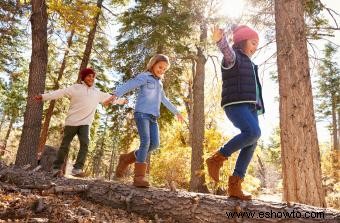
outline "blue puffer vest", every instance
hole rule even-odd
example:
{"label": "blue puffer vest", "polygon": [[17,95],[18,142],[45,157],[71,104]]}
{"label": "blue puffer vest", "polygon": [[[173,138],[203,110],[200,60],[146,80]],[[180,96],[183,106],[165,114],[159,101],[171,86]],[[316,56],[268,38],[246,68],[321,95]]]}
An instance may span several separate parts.
{"label": "blue puffer vest", "polygon": [[[234,49],[236,56],[235,63],[233,67],[229,69],[224,69],[222,66],[222,98],[221,105],[222,107],[226,106],[230,104],[243,102],[246,103],[256,103],[256,83],[257,81],[260,98],[260,103],[256,105],[258,110],[263,110],[261,113],[264,113],[264,106],[262,95],[262,90],[258,75],[258,68],[255,64],[253,70],[253,64],[249,57],[243,53],[240,49]],[[222,62],[223,66],[225,66],[223,60]],[[253,74],[255,70],[255,75]],[[256,74],[256,79],[254,78]]]}

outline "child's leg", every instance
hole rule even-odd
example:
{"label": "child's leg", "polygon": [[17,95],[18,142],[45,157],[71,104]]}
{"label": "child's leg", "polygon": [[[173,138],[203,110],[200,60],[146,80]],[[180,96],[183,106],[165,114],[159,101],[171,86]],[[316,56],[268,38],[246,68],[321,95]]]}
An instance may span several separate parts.
{"label": "child's leg", "polygon": [[139,149],[135,152],[136,156],[136,162],[144,163],[146,159],[147,155],[150,145],[150,121],[148,117],[148,114],[140,113],[135,113],[135,119],[138,131],[138,133],[140,137],[140,144]]}
{"label": "child's leg", "polygon": [[149,153],[158,148],[160,144],[159,133],[159,127],[157,121],[157,119],[150,121],[150,144],[148,152],[150,152]]}
{"label": "child's leg", "polygon": [[225,107],[225,111],[227,116],[234,126],[240,129],[241,133],[235,136],[224,145],[220,150],[220,151],[225,157],[229,157],[232,153],[240,149],[245,148],[252,145],[256,143],[259,138],[261,133],[258,122],[257,112],[255,108],[252,104],[236,104]]}
{"label": "child's leg", "polygon": [[246,171],[253,156],[253,154],[257,145],[257,143],[256,143],[241,149],[241,150],[237,159],[237,160],[233,174],[233,176],[239,176],[240,178],[244,178],[245,176]]}
{"label": "child's leg", "polygon": [[65,126],[64,130],[64,134],[61,145],[57,153],[57,157],[53,164],[53,169],[60,169],[69,151],[69,146],[73,138],[76,134],[78,130],[78,126]]}
{"label": "child's leg", "polygon": [[137,187],[149,187],[149,183],[145,176],[146,174],[147,167],[147,163],[145,163],[150,145],[150,119],[151,115],[137,112],[135,114],[135,119],[137,126],[138,131],[140,138],[140,146],[138,150],[136,152],[136,159],[134,173],[134,180],[133,185]]}
{"label": "child's leg", "polygon": [[77,157],[76,162],[74,166],[75,169],[83,169],[88,151],[89,141],[89,125],[83,125],[81,126],[80,126],[77,134],[80,142],[80,148]]}

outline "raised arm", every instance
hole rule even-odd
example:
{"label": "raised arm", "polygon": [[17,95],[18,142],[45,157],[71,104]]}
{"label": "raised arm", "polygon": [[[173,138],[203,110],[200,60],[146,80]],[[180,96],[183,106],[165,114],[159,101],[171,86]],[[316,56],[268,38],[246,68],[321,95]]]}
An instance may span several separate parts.
{"label": "raised arm", "polygon": [[215,25],[212,31],[213,35],[213,37],[212,35],[213,40],[216,44],[222,53],[223,55],[223,61],[224,61],[222,65],[225,69],[228,69],[232,67],[235,63],[235,53],[232,47],[230,47],[228,42],[224,33],[224,30],[219,28],[216,26]]}

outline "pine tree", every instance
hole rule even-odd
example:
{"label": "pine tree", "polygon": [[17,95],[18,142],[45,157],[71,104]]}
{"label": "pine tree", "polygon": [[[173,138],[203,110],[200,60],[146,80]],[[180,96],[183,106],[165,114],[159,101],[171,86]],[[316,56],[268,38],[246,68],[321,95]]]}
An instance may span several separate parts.
{"label": "pine tree", "polygon": [[340,69],[338,64],[335,60],[335,56],[337,52],[337,49],[332,43],[327,43],[324,51],[325,55],[318,70],[319,77],[317,89],[318,89],[318,112],[322,119],[330,120],[330,129],[332,137],[332,149],[333,151],[332,160],[334,172],[334,176],[338,178],[338,158],[340,155],[339,141],[340,133],[339,127],[340,101]]}
{"label": "pine tree", "polygon": [[277,60],[279,79],[280,109],[281,152],[283,172],[284,200],[288,201],[308,204],[322,207],[326,206],[324,192],[321,182],[321,175],[320,154],[317,136],[313,105],[313,100],[310,75],[309,70],[305,21],[304,20],[304,8],[302,1],[296,0],[291,1],[275,0],[275,9],[277,53]]}
{"label": "pine tree", "polygon": [[42,104],[36,102],[32,99],[34,95],[38,95],[44,91],[48,57],[47,52],[48,47],[47,42],[47,22],[48,20],[46,3],[45,0],[31,0],[32,12],[31,20],[32,32],[32,52],[30,66],[29,65],[30,71],[28,89],[28,95],[26,108],[24,116],[24,125],[16,158],[15,165],[22,166],[28,164],[34,167],[37,165],[36,158],[36,153],[38,146],[41,126],[42,108]]}

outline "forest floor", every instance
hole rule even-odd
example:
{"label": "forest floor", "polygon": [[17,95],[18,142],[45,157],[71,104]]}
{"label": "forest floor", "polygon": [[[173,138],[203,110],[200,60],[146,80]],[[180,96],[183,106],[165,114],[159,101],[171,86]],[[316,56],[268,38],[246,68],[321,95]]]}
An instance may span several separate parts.
{"label": "forest floor", "polygon": [[145,223],[158,222],[142,216],[119,209],[114,209],[107,206],[96,204],[92,202],[84,200],[79,195],[62,195],[50,194],[42,196],[42,194],[34,193],[17,188],[12,185],[1,183],[0,186],[0,222],[15,222],[40,223],[44,222],[67,223],[83,223],[98,222],[102,223],[106,222],[119,223]]}

